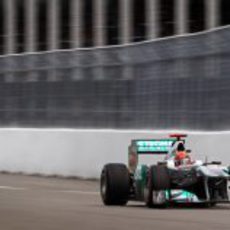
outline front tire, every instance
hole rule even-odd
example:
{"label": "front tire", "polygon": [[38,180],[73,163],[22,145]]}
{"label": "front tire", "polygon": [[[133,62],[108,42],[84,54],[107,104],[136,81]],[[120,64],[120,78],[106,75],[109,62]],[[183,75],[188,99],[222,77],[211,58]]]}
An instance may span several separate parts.
{"label": "front tire", "polygon": [[[166,207],[166,205],[165,190],[170,189],[170,180],[166,166],[162,165],[152,165],[149,170],[147,186],[145,189],[145,202],[148,207]],[[159,195],[161,198],[161,202],[159,202]]]}
{"label": "front tire", "polygon": [[100,185],[100,191],[102,200],[105,205],[124,205],[127,203],[129,195],[130,182],[130,178],[129,173],[127,167],[123,164],[108,164],[104,166],[104,167],[101,174]]}
{"label": "front tire", "polygon": [[153,189],[156,190],[165,190],[170,189],[170,179],[167,167],[164,165],[153,165],[155,166],[151,166],[152,170],[152,177]]}

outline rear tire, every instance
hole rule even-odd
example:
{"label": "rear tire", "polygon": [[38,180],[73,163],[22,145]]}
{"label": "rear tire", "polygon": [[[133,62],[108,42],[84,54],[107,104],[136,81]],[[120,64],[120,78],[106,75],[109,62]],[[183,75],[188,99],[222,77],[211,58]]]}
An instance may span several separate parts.
{"label": "rear tire", "polygon": [[102,200],[105,205],[124,205],[127,203],[129,195],[130,183],[130,178],[129,173],[127,167],[123,164],[108,164],[104,166],[104,167],[101,174],[100,185],[100,191]]}

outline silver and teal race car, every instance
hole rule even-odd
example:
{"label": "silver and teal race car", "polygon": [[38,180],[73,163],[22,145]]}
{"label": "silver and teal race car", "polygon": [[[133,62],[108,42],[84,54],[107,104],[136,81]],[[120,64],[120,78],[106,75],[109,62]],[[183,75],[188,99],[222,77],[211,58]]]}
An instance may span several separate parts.
{"label": "silver and teal race car", "polygon": [[[101,173],[100,186],[101,196],[102,200],[105,205],[125,205],[129,200],[140,201],[144,201],[148,207],[164,207],[170,204],[180,203],[189,204],[197,204],[208,207],[213,206],[218,203],[229,203],[229,187],[228,183],[230,180],[230,167],[222,166],[220,162],[203,162],[199,160],[191,160],[179,165],[176,164],[175,153],[182,145],[185,146],[185,141],[186,135],[174,134],[165,139],[137,140],[132,140],[129,148],[128,159],[128,168],[125,164],[112,163],[106,164],[103,168]],[[164,154],[164,160],[152,165],[143,164],[139,164],[139,155],[149,155]],[[184,149],[188,154],[192,151]]]}

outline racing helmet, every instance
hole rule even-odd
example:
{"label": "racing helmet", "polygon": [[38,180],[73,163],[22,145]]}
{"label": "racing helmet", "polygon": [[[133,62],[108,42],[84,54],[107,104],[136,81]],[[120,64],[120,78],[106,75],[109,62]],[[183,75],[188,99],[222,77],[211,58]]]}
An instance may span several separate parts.
{"label": "racing helmet", "polygon": [[187,156],[186,150],[183,142],[179,142],[181,143],[178,143],[176,151],[175,158],[176,161],[180,161],[184,160]]}
{"label": "racing helmet", "polygon": [[185,147],[183,142],[179,142],[177,146],[177,151],[185,151]]}

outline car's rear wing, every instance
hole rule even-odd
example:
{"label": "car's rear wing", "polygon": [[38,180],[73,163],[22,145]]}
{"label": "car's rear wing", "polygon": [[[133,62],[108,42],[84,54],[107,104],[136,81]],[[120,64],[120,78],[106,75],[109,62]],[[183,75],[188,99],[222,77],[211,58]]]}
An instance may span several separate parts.
{"label": "car's rear wing", "polygon": [[177,139],[175,138],[169,138],[167,139],[153,139],[133,140],[132,139],[130,148],[135,152],[138,154],[167,154]]}
{"label": "car's rear wing", "polygon": [[138,164],[138,156],[142,154],[150,154],[154,155],[159,154],[167,154],[172,147],[173,145],[177,140],[176,138],[169,138],[167,139],[145,139],[133,140],[132,139],[131,144],[129,147],[129,152],[128,156],[129,160],[129,169],[131,173],[134,173]]}
{"label": "car's rear wing", "polygon": [[136,168],[138,164],[138,156],[142,154],[148,154],[157,155],[168,154],[172,149],[174,145],[177,141],[181,141],[185,142],[184,137],[186,137],[186,135],[182,134],[171,134],[169,138],[161,139],[139,139],[133,140],[131,141],[131,145],[129,147],[129,152],[128,156],[129,160],[128,159],[129,164],[129,168],[130,172],[134,173]]}

